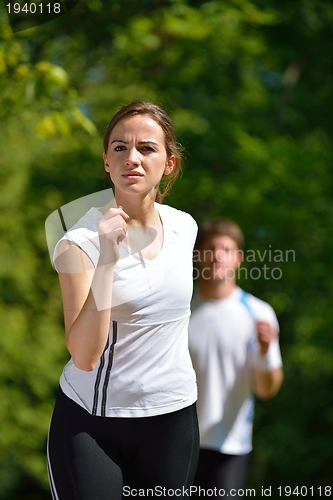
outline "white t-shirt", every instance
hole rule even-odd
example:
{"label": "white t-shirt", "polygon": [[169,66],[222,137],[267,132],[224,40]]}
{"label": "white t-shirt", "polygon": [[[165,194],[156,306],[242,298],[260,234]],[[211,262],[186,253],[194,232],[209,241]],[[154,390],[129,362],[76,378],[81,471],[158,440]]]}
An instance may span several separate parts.
{"label": "white t-shirt", "polygon": [[[147,260],[132,251],[124,242],[120,243],[120,258],[115,266],[109,340],[101,359],[93,371],[87,372],[76,367],[71,359],[65,367],[60,379],[60,385],[65,394],[92,414],[100,416],[121,417],[144,417],[172,412],[190,405],[196,401],[197,395],[196,381],[188,348],[188,325],[193,284],[192,277],[192,253],[197,231],[197,224],[190,215],[168,206],[155,203],[163,224],[164,238],[162,249],[153,260]],[[99,256],[99,241],[96,223],[103,216],[98,209],[92,208],[62,237],[72,241],[82,248],[96,266]]]}
{"label": "white t-shirt", "polygon": [[[255,320],[268,320],[278,331],[278,323],[274,311],[270,305],[237,287],[230,296],[221,300],[210,300],[203,303],[192,313],[189,328],[189,345],[198,385],[198,403],[197,401],[201,447],[215,450],[228,454],[242,455],[250,452],[252,448],[252,425],[254,405],[251,380],[251,368],[256,366],[260,348],[255,329]],[[271,342],[267,355],[268,369],[279,368],[282,364],[278,340]]]}

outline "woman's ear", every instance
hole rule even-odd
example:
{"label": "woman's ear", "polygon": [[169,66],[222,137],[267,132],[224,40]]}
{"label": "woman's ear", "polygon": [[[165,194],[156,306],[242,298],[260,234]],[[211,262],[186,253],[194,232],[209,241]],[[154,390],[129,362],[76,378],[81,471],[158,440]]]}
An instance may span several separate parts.
{"label": "woman's ear", "polygon": [[110,168],[108,162],[107,157],[105,152],[103,152],[103,158],[105,171],[108,172],[110,171]]}
{"label": "woman's ear", "polygon": [[176,163],[176,159],[175,155],[171,155],[169,159],[167,161],[166,166],[164,171],[164,175],[168,175],[172,172],[174,168]]}

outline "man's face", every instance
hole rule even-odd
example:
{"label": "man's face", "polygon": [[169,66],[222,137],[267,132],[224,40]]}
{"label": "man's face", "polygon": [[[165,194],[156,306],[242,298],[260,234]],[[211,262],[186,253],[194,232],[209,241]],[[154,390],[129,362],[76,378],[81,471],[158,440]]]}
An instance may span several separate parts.
{"label": "man's face", "polygon": [[206,280],[229,280],[235,278],[235,271],[241,263],[242,259],[242,251],[238,249],[237,242],[228,236],[213,236],[205,241],[200,250],[200,260],[199,265],[201,272],[202,278]]}

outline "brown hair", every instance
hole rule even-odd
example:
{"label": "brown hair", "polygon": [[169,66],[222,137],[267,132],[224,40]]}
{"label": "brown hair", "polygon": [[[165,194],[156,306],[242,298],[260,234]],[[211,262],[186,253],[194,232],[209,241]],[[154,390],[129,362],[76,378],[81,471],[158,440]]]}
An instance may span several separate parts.
{"label": "brown hair", "polygon": [[159,107],[149,102],[143,101],[136,101],[129,104],[122,106],[118,112],[114,115],[107,128],[104,138],[104,150],[106,154],[107,152],[111,133],[115,126],[123,119],[136,115],[149,115],[163,130],[165,138],[165,147],[168,160],[173,154],[176,158],[176,163],[171,173],[163,178],[163,191],[159,189],[156,198],[157,203],[162,203],[162,200],[169,191],[176,180],[181,170],[182,153],[183,149],[181,145],[177,143],[172,123],[168,115]]}
{"label": "brown hair", "polygon": [[205,241],[209,238],[216,236],[227,236],[233,239],[237,243],[238,249],[242,250],[244,245],[244,236],[242,231],[235,221],[225,218],[221,218],[213,220],[215,219],[205,221],[199,228],[199,230],[196,245],[197,249],[201,250],[204,245]]}

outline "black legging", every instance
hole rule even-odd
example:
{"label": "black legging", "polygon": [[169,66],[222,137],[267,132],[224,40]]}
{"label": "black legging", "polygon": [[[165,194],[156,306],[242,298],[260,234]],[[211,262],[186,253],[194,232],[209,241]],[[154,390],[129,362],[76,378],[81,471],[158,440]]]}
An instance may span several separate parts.
{"label": "black legging", "polygon": [[[93,416],[65,395],[60,389],[51,422],[48,444],[48,469],[53,500],[120,500],[124,491],[124,497],[131,498],[130,494],[131,490],[139,496],[139,489],[152,489],[160,497],[161,488],[173,490],[187,488],[192,484],[197,464],[199,448],[199,438],[195,404],[171,413],[151,417],[131,418],[114,418]],[[150,490],[149,496],[155,498]]]}
{"label": "black legging", "polygon": [[[231,455],[225,454],[209,449],[200,449],[199,461],[194,481],[194,485],[198,488],[196,494],[192,495],[193,498],[199,498],[199,487],[206,490],[216,488],[212,498],[216,498],[231,497],[236,500],[242,497],[242,492],[238,496],[238,491],[244,488],[248,470],[250,458],[250,454],[242,455]],[[218,494],[220,490],[220,495]]]}

